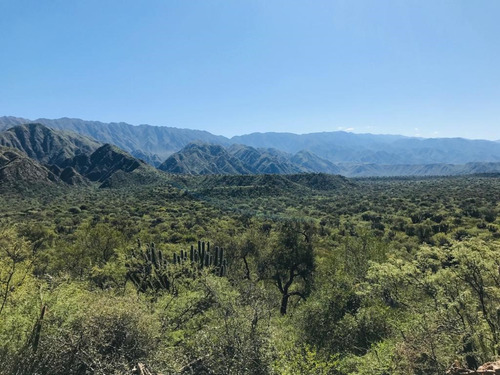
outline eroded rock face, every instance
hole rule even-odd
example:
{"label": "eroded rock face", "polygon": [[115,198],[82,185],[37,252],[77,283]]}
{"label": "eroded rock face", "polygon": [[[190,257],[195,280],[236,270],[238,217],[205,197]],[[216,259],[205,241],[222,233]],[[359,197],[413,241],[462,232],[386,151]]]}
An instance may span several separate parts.
{"label": "eroded rock face", "polygon": [[486,363],[481,366],[476,370],[472,370],[464,368],[457,362],[454,364],[447,370],[446,374],[451,375],[477,375],[496,374],[500,374],[500,359],[499,361]]}

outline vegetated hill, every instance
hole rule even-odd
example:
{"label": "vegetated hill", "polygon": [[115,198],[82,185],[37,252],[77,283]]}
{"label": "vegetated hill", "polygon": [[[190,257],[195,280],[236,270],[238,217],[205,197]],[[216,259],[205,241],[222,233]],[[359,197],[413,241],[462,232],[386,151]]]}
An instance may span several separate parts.
{"label": "vegetated hill", "polygon": [[[144,174],[153,176],[157,174],[153,167],[149,166],[145,162],[135,158],[129,154],[115,146],[109,144],[105,144],[89,155],[85,154],[76,156],[72,161],[71,166],[81,174],[92,181],[100,182],[104,182],[117,172],[124,173],[130,173],[140,169]],[[121,180],[125,177],[122,175]]]}
{"label": "vegetated hill", "polygon": [[[101,145],[88,137],[66,131],[50,129],[40,124],[27,124],[16,126],[0,134],[0,143],[15,148],[24,153],[29,157],[45,165],[53,176],[70,185],[88,184],[89,180],[102,183],[119,171],[122,175],[119,180],[125,184],[126,174],[138,170],[141,171],[129,176],[135,183],[150,181],[153,176],[158,176],[158,172],[152,167],[115,146],[107,144]],[[118,185],[118,179],[115,179],[114,186]],[[140,174],[140,179],[134,177]],[[111,186],[108,182],[105,186]]]}
{"label": "vegetated hill", "polygon": [[170,177],[166,174],[160,171],[159,171],[148,165],[142,165],[132,171],[117,170],[102,182],[99,188],[126,188],[159,183],[160,182],[170,185]]}
{"label": "vegetated hill", "polygon": [[340,175],[336,175],[321,173],[304,173],[300,174],[288,175],[286,178],[293,182],[304,186],[314,190],[321,190],[326,191],[331,190],[335,190],[356,185],[345,177]]}
{"label": "vegetated hill", "polygon": [[349,177],[378,177],[405,176],[441,176],[464,175],[483,173],[495,173],[500,172],[500,163],[492,163],[473,162],[475,163],[457,164],[445,164],[441,163],[435,164],[413,165],[388,165],[366,164],[355,164],[351,165],[343,164],[339,165],[340,170],[340,174]]}
{"label": "vegetated hill", "polygon": [[[113,144],[124,150],[132,153],[141,152],[145,154],[156,154],[162,161],[173,153],[179,150],[191,142],[198,140],[205,142],[224,144],[229,144],[229,140],[221,136],[217,136],[205,131],[178,128],[162,126],[141,125],[137,126],[131,125],[123,122],[117,123],[105,123],[97,121],[86,121],[79,119],[63,118],[51,120],[42,118],[33,121],[47,126],[54,129],[67,130],[73,131],[93,138],[100,142]],[[23,121],[10,117],[0,117],[0,130],[4,129],[15,121]]]}
{"label": "vegetated hill", "polygon": [[227,152],[225,148],[219,145],[201,143],[197,142],[193,142],[185,147],[180,151],[172,155],[163,163],[157,168],[170,173],[199,175],[214,174],[248,174],[252,172],[248,168],[244,166],[242,162]]}
{"label": "vegetated hill", "polygon": [[36,161],[28,157],[24,154],[16,149],[5,147],[0,147],[0,186],[2,189],[9,188],[13,188],[26,187],[30,185],[53,185],[60,184],[59,178],[48,169]]}
{"label": "vegetated hill", "polygon": [[290,175],[276,174],[229,175],[210,175],[185,177],[187,176],[171,176],[171,184],[178,188],[186,189],[196,196],[208,199],[212,197],[231,197],[244,196],[248,197],[269,196],[277,196],[285,194],[310,194],[311,191],[330,191],[351,188],[356,184],[342,176],[335,175],[308,173]]}
{"label": "vegetated hill", "polygon": [[340,171],[333,164],[316,156],[308,151],[293,155],[272,148],[266,149],[257,149],[249,146],[239,145],[233,145],[226,149],[219,145],[210,145],[197,142],[190,144],[178,152],[170,156],[165,162],[160,165],[159,169],[170,173],[199,175],[216,174],[293,174],[307,172],[327,172],[332,173]]}
{"label": "vegetated hill", "polygon": [[53,164],[62,167],[69,165],[70,160],[77,155],[88,154],[96,150],[101,145],[91,138],[67,131],[56,131],[48,128],[40,124],[32,123],[30,124],[18,125],[0,133],[0,145],[15,148],[22,151],[32,158],[44,164]]}

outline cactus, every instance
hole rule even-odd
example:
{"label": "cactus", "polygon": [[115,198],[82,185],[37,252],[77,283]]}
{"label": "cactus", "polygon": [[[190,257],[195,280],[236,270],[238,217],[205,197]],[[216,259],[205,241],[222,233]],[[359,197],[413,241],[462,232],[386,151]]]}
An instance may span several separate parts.
{"label": "cactus", "polygon": [[224,256],[224,250],[216,246],[213,255],[210,251],[210,244],[198,240],[198,250],[192,244],[189,252],[181,250],[179,254],[175,253],[172,256],[172,265],[169,265],[161,250],[157,250],[154,242],[147,244],[145,250],[142,249],[141,240],[137,240],[138,248],[131,251],[131,262],[126,264],[128,270],[127,277],[136,287],[138,292],[157,291],[165,290],[176,294],[174,282],[176,278],[187,276],[195,277],[202,269],[209,269],[211,273],[217,276],[222,277],[226,276],[227,270],[227,262]]}
{"label": "cactus", "polygon": [[128,268],[127,277],[136,287],[138,291],[145,292],[149,289],[158,290],[170,290],[172,284],[168,270],[168,263],[164,258],[161,250],[157,250],[154,243],[148,244],[143,252],[140,240],[138,240],[138,248],[139,254],[133,249],[131,263],[127,263],[126,266]]}
{"label": "cactus", "polygon": [[214,253],[210,252],[211,248],[209,242],[206,243],[198,240],[198,248],[196,251],[192,245],[189,258],[192,266],[199,268],[197,269],[211,268],[213,273],[218,276],[225,276],[227,267],[227,262],[224,256],[224,252],[223,248],[215,247]]}

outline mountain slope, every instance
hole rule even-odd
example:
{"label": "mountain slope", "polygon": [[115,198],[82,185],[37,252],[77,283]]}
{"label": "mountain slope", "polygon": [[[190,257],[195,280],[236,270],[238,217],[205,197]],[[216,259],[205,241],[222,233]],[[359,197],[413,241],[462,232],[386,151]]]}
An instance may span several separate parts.
{"label": "mountain slope", "polygon": [[60,179],[48,169],[36,161],[28,157],[21,152],[15,149],[4,147],[0,147],[0,187],[3,189],[11,187],[13,188],[26,187],[33,184],[40,185],[56,185],[60,184]]}
{"label": "mountain slope", "polygon": [[275,149],[256,149],[252,147],[243,145],[232,145],[227,149],[229,154],[236,158],[253,174],[288,174],[299,173],[309,171],[309,169],[300,167],[300,166],[290,162],[290,155]]}
{"label": "mountain slope", "polygon": [[[63,118],[58,120],[40,119],[36,121],[58,129],[66,129],[90,136],[102,142],[114,144],[153,165],[159,166],[161,161],[194,141],[216,144],[226,147],[237,144],[227,149],[229,155],[239,160],[249,172],[242,171],[239,163],[229,158],[225,161],[229,164],[217,167],[223,172],[211,172],[212,166],[202,173],[295,173],[303,171],[313,171],[331,173],[358,173],[353,171],[356,167],[368,174],[373,165],[385,166],[372,169],[374,174],[382,173],[376,169],[389,170],[388,165],[397,166],[398,171],[389,173],[408,174],[417,173],[412,165],[427,166],[437,164],[448,164],[463,165],[473,162],[500,162],[500,143],[492,141],[470,140],[458,138],[429,139],[391,135],[355,134],[342,131],[304,134],[280,133],[256,133],[234,137],[230,139],[202,131],[145,125],[135,126],[124,123],[106,123]],[[12,117],[0,117],[0,129],[28,121],[22,118]],[[421,167],[419,173],[436,173],[436,167]],[[184,160],[177,160],[174,164],[182,164]],[[187,168],[179,166],[179,172]],[[197,170],[186,173],[201,173]],[[242,145],[255,149],[244,149]],[[283,159],[279,156],[288,155]]]}
{"label": "mountain slope", "polygon": [[240,160],[228,153],[223,146],[196,142],[188,145],[178,152],[168,158],[157,168],[170,173],[183,174],[203,175],[210,174],[249,174],[251,172]]}
{"label": "mountain slope", "polygon": [[47,165],[46,167],[55,175],[65,183],[69,185],[90,185],[89,180],[76,171],[74,168],[69,166],[64,168],[61,168],[56,165]]}
{"label": "mountain slope", "polygon": [[213,174],[293,174],[307,172],[315,172],[315,170],[302,166],[291,161],[292,155],[280,151],[275,149],[256,149],[252,147],[241,145],[233,145],[226,149],[219,145],[213,145],[198,142],[190,144],[178,152],[172,155],[163,163],[158,168],[169,173],[180,174],[202,175]]}
{"label": "mountain slope", "polygon": [[461,164],[472,162],[495,162],[500,161],[500,144],[492,141],[470,140],[459,138],[441,138],[431,139],[386,135],[360,134],[341,132],[325,132],[298,135],[289,133],[255,133],[241,136],[233,137],[231,141],[255,147],[274,147],[289,153],[296,153],[302,150],[310,151],[322,158],[335,163],[369,163],[395,165],[410,164],[423,164],[438,163]]}
{"label": "mountain slope", "polygon": [[209,145],[197,142],[191,144],[171,156],[158,168],[169,173],[180,174],[204,175],[211,174],[286,174],[315,173],[320,172],[337,174],[341,171],[336,165],[307,151],[302,151],[293,155],[272,148],[266,149],[258,149],[243,145],[232,145],[226,149],[218,145]]}
{"label": "mountain slope", "polygon": [[[141,175],[141,178],[135,178],[134,185],[142,181],[150,181],[159,175],[157,171],[152,167],[115,146],[107,144],[101,145],[88,137],[66,131],[50,129],[40,124],[26,124],[16,126],[6,131],[0,133],[0,145],[6,145],[17,149],[31,158],[46,165],[51,178],[62,181],[70,185],[78,185],[87,184],[91,181],[103,183],[116,173],[121,172],[120,183],[126,183],[127,175],[132,178],[131,173],[138,170],[133,176]],[[42,172],[37,172],[37,176],[41,177]],[[28,165],[28,170],[34,169]],[[116,178],[114,185],[118,184]]]}
{"label": "mountain slope", "polygon": [[[205,142],[223,144],[229,144],[229,140],[221,136],[217,136],[205,131],[175,128],[174,127],[143,125],[136,126],[125,123],[105,123],[97,121],[85,121],[80,119],[62,118],[53,120],[41,118],[30,122],[37,122],[53,129],[64,130],[68,130],[91,137],[100,142],[113,144],[126,151],[131,152],[142,152],[146,154],[156,154],[162,161],[173,153],[179,150],[191,142],[198,140]],[[4,124],[20,121],[19,119],[10,117],[0,117],[0,130],[5,129],[8,125]]]}
{"label": "mountain slope", "polygon": [[81,174],[92,181],[103,182],[115,173],[119,171],[129,173],[141,168],[147,171],[151,171],[155,174],[153,167],[149,166],[144,162],[135,158],[117,147],[109,144],[105,144],[89,155],[87,154],[82,154],[75,157],[71,162],[71,166]]}
{"label": "mountain slope", "polygon": [[290,161],[295,164],[302,167],[307,170],[318,172],[328,173],[335,174],[339,174],[341,171],[339,167],[333,163],[325,159],[321,158],[310,151],[302,150],[297,153],[291,157]]}
{"label": "mountain slope", "polygon": [[55,131],[40,124],[33,123],[31,124],[18,125],[6,131],[0,133],[0,145],[18,149],[22,151],[32,158],[44,164],[54,164],[63,167],[68,165],[69,161],[77,155],[90,153],[96,150],[100,144],[92,139],[75,133],[64,131]]}

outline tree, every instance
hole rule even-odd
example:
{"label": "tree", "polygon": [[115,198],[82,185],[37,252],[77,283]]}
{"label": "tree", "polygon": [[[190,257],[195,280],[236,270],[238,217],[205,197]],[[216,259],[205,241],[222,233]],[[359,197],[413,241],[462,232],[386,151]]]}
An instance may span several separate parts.
{"label": "tree", "polygon": [[285,315],[287,312],[289,300],[293,296],[298,296],[304,300],[309,292],[311,281],[311,275],[315,267],[312,240],[312,227],[308,225],[302,225],[296,222],[282,224],[272,247],[258,260],[258,270],[261,278],[264,279],[272,280],[281,294],[280,314]]}

